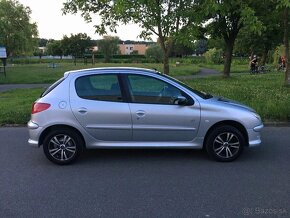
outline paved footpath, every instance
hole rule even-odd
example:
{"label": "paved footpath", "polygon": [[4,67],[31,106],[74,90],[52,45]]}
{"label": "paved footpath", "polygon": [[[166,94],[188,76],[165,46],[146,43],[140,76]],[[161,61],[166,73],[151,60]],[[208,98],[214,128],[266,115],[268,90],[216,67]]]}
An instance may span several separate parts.
{"label": "paved footpath", "polygon": [[51,84],[3,84],[5,85],[0,85],[0,92],[3,92],[15,89],[19,89],[34,88],[43,88],[41,87],[45,88],[49,86]]}
{"label": "paved footpath", "polygon": [[191,75],[180,76],[176,76],[177,79],[185,80],[188,79],[201,78],[211,76],[217,76],[222,75],[221,73],[213,69],[203,68],[201,68],[199,72],[197,74]]}
{"label": "paved footpath", "polygon": [[[51,84],[4,84],[0,84],[0,92],[3,92],[15,89],[19,89],[36,88],[46,88]],[[221,73],[213,69],[201,68],[200,72],[199,73],[195,75],[181,76],[177,76],[178,79],[186,79],[199,78],[203,77],[212,76],[221,75]]]}

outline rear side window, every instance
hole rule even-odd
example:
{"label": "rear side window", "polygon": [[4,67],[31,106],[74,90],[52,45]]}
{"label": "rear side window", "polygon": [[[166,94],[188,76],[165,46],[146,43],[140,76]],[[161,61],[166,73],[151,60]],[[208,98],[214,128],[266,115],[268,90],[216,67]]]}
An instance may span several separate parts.
{"label": "rear side window", "polygon": [[58,80],[46,89],[41,95],[41,97],[43,97],[53,90],[55,88],[62,82],[63,82],[65,78],[62,78]]}
{"label": "rear side window", "polygon": [[121,102],[123,101],[120,87],[118,79],[118,76],[115,74],[102,74],[98,75],[93,75],[85,76],[78,78],[75,82],[75,87],[77,95],[81,98],[86,99],[92,100]]}

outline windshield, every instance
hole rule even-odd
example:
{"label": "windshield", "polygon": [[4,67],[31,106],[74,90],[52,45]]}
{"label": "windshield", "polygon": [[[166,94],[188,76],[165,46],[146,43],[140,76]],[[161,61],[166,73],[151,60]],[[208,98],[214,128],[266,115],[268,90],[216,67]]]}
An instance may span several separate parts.
{"label": "windshield", "polygon": [[174,78],[167,75],[163,74],[160,73],[160,75],[177,83],[181,85],[194,93],[200,97],[204,99],[208,99],[213,97],[213,96],[207,93],[200,91],[196,90],[192,88],[186,84]]}

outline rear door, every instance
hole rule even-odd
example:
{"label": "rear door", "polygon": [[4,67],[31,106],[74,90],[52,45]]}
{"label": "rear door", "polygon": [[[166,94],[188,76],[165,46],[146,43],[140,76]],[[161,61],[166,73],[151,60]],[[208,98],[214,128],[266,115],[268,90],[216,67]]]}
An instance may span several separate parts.
{"label": "rear door", "polygon": [[71,82],[71,94],[70,98],[71,108],[77,120],[86,130],[90,134],[97,140],[108,141],[128,141],[132,139],[132,125],[131,116],[128,103],[126,103],[120,86],[118,74],[97,74],[82,76],[76,79]]}

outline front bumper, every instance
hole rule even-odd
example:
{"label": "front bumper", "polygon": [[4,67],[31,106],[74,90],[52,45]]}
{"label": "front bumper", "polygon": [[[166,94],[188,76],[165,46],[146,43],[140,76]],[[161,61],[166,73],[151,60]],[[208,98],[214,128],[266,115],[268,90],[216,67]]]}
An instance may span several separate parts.
{"label": "front bumper", "polygon": [[249,129],[247,130],[248,134],[249,142],[249,147],[252,147],[257,146],[261,144],[261,135],[260,133],[264,126],[262,123],[261,125],[259,125],[253,128],[254,129]]}
{"label": "front bumper", "polygon": [[28,144],[31,146],[35,147],[39,147],[38,142],[39,141],[34,140],[29,138],[28,140]]}

